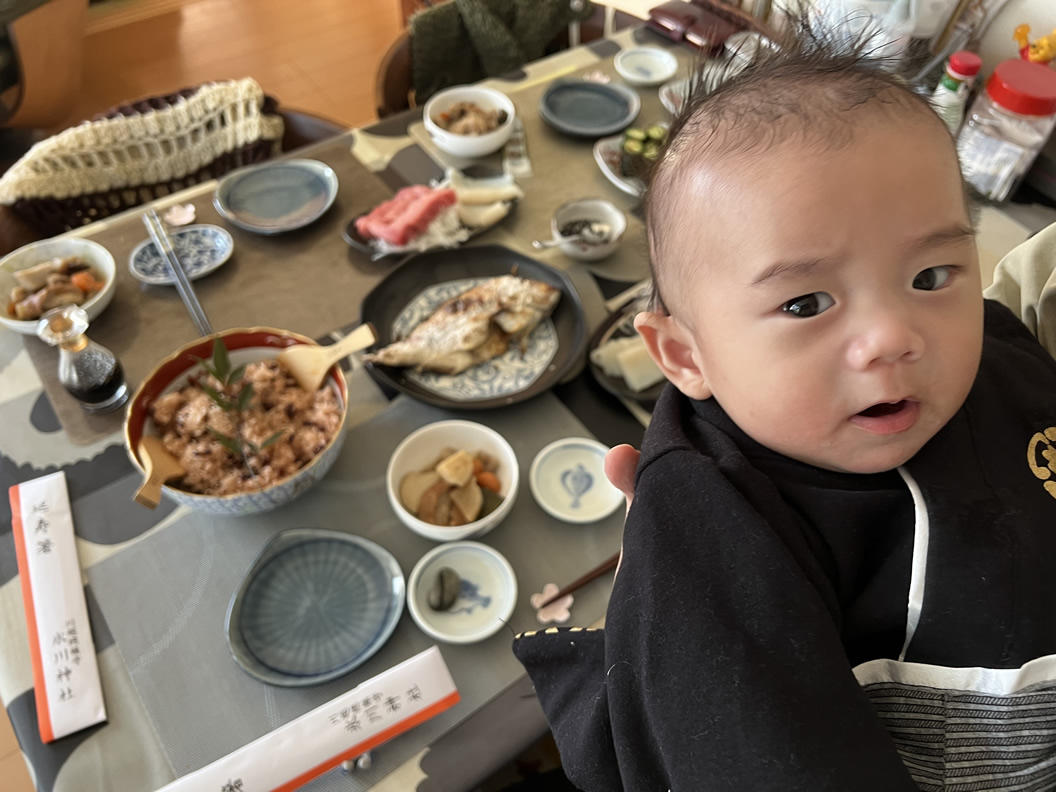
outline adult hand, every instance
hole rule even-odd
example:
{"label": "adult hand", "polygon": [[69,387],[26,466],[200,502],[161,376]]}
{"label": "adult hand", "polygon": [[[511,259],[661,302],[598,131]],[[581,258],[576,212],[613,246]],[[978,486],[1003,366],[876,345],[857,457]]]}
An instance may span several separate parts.
{"label": "adult hand", "polygon": [[633,499],[634,481],[635,473],[640,456],[640,452],[632,446],[625,444],[612,447],[607,453],[604,460],[604,471],[610,482],[625,495],[628,512]]}

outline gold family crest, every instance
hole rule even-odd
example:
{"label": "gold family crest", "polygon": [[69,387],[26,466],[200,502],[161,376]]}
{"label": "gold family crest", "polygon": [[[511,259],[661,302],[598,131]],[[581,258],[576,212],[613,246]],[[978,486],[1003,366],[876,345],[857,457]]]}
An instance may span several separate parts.
{"label": "gold family crest", "polygon": [[1042,481],[1045,489],[1052,497],[1056,499],[1056,427],[1050,427],[1041,432],[1035,433],[1029,443],[1027,453],[1028,464],[1036,477]]}

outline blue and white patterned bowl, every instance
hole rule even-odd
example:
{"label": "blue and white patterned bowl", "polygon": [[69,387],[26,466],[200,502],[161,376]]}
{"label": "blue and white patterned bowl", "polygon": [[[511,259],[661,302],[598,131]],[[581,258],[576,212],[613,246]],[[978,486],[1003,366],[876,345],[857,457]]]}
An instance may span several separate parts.
{"label": "blue and white patterned bowl", "polygon": [[[199,224],[168,231],[174,249],[190,280],[200,278],[216,270],[229,259],[233,251],[233,240],[229,232],[217,225]],[[168,264],[160,254],[153,242],[148,239],[138,244],[130,256],[129,267],[131,274],[139,280],[152,285],[173,285],[174,279]]]}
{"label": "blue and white patterned bowl", "polygon": [[[425,554],[413,569],[408,582],[407,602],[412,618],[422,631],[436,640],[454,644],[476,643],[498,632],[512,615],[517,599],[517,581],[512,566],[497,550],[477,542],[462,541],[442,545]],[[460,593],[454,604],[446,611],[435,610],[428,605],[428,592],[442,567],[452,568],[461,578]]]}
{"label": "blue and white patterned bowl", "polygon": [[529,471],[529,485],[534,498],[547,513],[560,520],[572,523],[585,523],[597,521],[609,515],[624,502],[624,496],[605,477],[603,465],[608,448],[597,440],[585,438],[565,438],[556,441],[543,448],[536,456]]}

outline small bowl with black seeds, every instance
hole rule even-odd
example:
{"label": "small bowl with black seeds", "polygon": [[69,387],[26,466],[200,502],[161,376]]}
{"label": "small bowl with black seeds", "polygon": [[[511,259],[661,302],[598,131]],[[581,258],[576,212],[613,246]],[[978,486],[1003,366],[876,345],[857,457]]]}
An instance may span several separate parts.
{"label": "small bowl with black seeds", "polygon": [[564,254],[574,259],[584,261],[598,261],[608,257],[616,251],[627,228],[626,215],[607,199],[586,198],[572,201],[561,206],[556,210],[551,220],[551,230],[554,238],[568,238],[558,247]]}

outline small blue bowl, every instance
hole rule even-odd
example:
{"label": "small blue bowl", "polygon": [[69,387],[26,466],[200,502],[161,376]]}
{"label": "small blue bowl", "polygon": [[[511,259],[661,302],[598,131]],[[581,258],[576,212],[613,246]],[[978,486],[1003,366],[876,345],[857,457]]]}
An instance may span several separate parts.
{"label": "small blue bowl", "polygon": [[623,494],[607,480],[604,471],[604,460],[608,447],[594,439],[574,437],[555,441],[545,447],[536,455],[529,472],[530,489],[538,504],[551,516],[568,523],[587,523],[599,520],[609,515],[625,502]]}
{"label": "small blue bowl", "polygon": [[[217,225],[201,224],[168,230],[174,249],[190,280],[201,278],[217,269],[229,259],[233,251],[233,240],[229,232]],[[129,268],[132,275],[142,282],[154,285],[173,285],[174,278],[166,261],[159,253],[153,242],[149,239],[140,243],[133,251],[129,260]]]}

